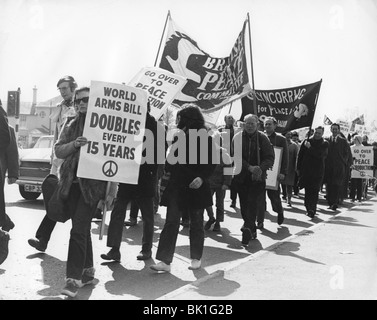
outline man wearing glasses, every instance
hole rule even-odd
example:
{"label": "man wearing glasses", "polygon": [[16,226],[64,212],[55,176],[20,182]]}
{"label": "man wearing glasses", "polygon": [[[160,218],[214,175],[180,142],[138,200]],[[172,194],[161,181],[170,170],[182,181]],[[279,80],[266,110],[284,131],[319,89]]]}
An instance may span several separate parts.
{"label": "man wearing glasses", "polygon": [[[63,76],[57,83],[57,87],[63,99],[57,106],[49,118],[56,123],[54,135],[54,145],[57,140],[60,133],[67,119],[73,119],[76,114],[76,110],[74,106],[73,99],[77,84],[75,80],[72,76]],[[28,240],[29,245],[33,247],[39,251],[44,252],[46,249],[52,233],[56,224],[56,222],[50,219],[46,214],[36,232],[36,237]],[[57,158],[53,151],[52,158],[52,165],[50,174],[45,180],[42,185],[43,197],[46,205],[51,196],[55,186],[57,179],[48,179],[51,175],[58,176],[58,173],[62,160]],[[49,190],[48,194],[43,190]]]}

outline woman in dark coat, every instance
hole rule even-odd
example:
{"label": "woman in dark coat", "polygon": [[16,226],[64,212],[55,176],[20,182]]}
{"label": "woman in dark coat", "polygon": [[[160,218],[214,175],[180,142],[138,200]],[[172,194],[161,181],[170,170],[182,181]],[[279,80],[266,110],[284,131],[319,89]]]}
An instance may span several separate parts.
{"label": "woman in dark coat", "polygon": [[[212,174],[216,166],[212,160],[213,149],[215,146],[205,127],[205,122],[202,114],[199,108],[193,104],[189,104],[177,113],[177,128],[181,130],[176,135],[176,139],[172,146],[166,162],[165,171],[170,172],[170,180],[162,196],[160,205],[167,206],[167,212],[165,224],[161,233],[156,258],[160,262],[150,267],[156,271],[170,272],[170,265],[173,259],[180,223],[181,214],[184,209],[189,210],[190,226],[190,255],[192,260],[189,268],[193,270],[200,268],[204,244],[204,239],[203,216],[205,207],[212,206],[212,197],[208,179]],[[199,135],[205,138],[203,139],[198,138]]]}
{"label": "woman in dark coat", "polygon": [[314,130],[314,135],[303,142],[298,153],[297,163],[297,167],[299,183],[299,188],[305,188],[305,199],[304,203],[309,217],[313,218],[316,213],[319,192],[322,184],[325,170],[325,160],[327,156],[329,143],[323,139],[324,128],[320,126]]}

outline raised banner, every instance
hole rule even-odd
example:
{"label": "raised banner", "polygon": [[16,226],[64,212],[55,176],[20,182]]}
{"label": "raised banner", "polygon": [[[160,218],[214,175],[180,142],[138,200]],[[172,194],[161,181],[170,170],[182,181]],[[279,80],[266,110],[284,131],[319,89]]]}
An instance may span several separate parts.
{"label": "raised banner", "polygon": [[145,127],[145,123],[147,108],[147,92],[141,89],[123,85],[105,82],[96,81],[92,81],[85,124],[83,134],[88,140],[88,144],[80,149],[80,157],[77,175],[78,177],[131,184],[138,184],[139,168],[142,156],[142,145],[143,141],[142,132]]}
{"label": "raised banner", "polygon": [[373,177],[373,169],[374,155],[372,146],[354,146],[351,148],[353,159],[353,164],[351,174],[351,178],[361,178],[365,179]]}
{"label": "raised banner", "polygon": [[174,74],[166,70],[154,67],[146,67],[139,71],[139,72],[129,83],[128,85],[143,89],[149,93],[148,101],[151,108],[150,113],[157,121],[172,102],[174,98],[181,90],[187,81],[184,77]]}
{"label": "raised banner", "polygon": [[212,113],[233,101],[239,99],[249,93],[251,89],[249,82],[247,70],[244,41],[246,25],[246,20],[229,56],[224,58],[219,58],[213,57],[201,50],[195,41],[185,32],[178,27],[169,16],[170,21],[167,35],[167,39],[160,62],[159,67],[186,78],[187,82],[173,102],[176,105],[180,106],[186,103],[192,102],[198,105],[202,109],[203,113]]}
{"label": "raised banner", "polygon": [[[311,127],[313,121],[322,80],[311,84],[288,88],[273,90],[256,90],[256,112],[258,117],[262,121],[269,116],[275,117],[278,123],[276,131],[280,133],[284,133],[298,128]],[[253,103],[253,94],[251,93],[241,99],[242,107],[242,113],[240,118],[243,122],[244,115],[248,114],[255,114]]]}

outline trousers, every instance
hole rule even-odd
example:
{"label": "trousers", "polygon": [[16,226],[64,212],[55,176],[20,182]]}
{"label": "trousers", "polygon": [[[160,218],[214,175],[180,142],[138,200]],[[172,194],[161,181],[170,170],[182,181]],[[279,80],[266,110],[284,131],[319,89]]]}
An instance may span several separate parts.
{"label": "trousers", "polygon": [[123,227],[126,213],[126,209],[129,203],[134,202],[137,206],[140,209],[143,223],[142,250],[142,252],[150,253],[152,248],[153,243],[154,227],[153,197],[146,198],[136,198],[132,199],[128,198],[117,198],[114,204],[114,207],[111,213],[111,217],[109,226],[108,230],[107,247],[115,247],[119,248],[121,244],[123,232]]}
{"label": "trousers", "polygon": [[[170,264],[173,260],[178,235],[179,231],[182,212],[178,202],[178,193],[176,189],[172,189],[167,205],[167,208],[165,224],[161,233],[156,256],[156,259],[162,261],[167,264]],[[203,221],[204,209],[192,209],[188,208],[187,212],[189,216],[190,224],[189,231],[190,253],[190,258],[200,260],[202,257],[204,245],[204,232]]]}

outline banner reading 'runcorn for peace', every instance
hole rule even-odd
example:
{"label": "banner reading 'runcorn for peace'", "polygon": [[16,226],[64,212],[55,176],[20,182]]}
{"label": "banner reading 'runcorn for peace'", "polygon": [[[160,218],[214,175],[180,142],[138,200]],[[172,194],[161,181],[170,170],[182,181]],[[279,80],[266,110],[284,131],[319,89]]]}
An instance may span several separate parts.
{"label": "banner reading 'runcorn for peace'", "polygon": [[[259,119],[263,121],[265,117],[271,116],[276,118],[278,123],[276,131],[280,133],[285,133],[291,130],[306,127],[310,127],[312,124],[315,112],[322,80],[311,84],[288,88],[275,90],[256,90],[256,112]],[[242,105],[242,111],[241,120],[243,121],[244,116],[247,114],[256,114],[253,105],[253,98],[252,93],[241,99]]]}

